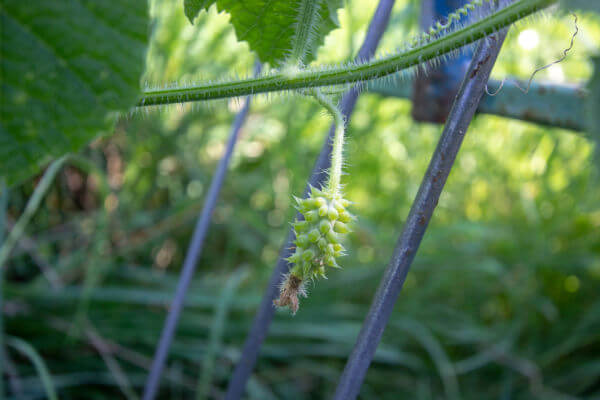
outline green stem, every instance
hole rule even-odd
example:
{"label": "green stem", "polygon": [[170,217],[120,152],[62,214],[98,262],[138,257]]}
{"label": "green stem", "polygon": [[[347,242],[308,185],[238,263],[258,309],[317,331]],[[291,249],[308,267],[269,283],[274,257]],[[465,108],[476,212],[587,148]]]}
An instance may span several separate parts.
{"label": "green stem", "polygon": [[7,345],[11,346],[30,360],[34,366],[39,376],[46,393],[46,398],[50,400],[58,400],[57,394],[53,384],[51,375],[43,359],[34,347],[25,341],[18,338],[9,336],[7,339]]}
{"label": "green stem", "polygon": [[9,256],[11,251],[16,243],[22,235],[28,223],[37,210],[42,200],[54,178],[62,166],[70,156],[66,155],[53,162],[47,169],[28,202],[23,213],[19,218],[5,241],[0,248],[0,270],[4,269],[4,265]]}
{"label": "green stem", "polygon": [[441,37],[419,46],[394,55],[369,62],[338,67],[329,67],[325,69],[308,69],[293,73],[286,71],[264,76],[242,80],[207,84],[182,88],[174,88],[147,90],[137,106],[144,106],[166,104],[244,96],[253,94],[332,85],[349,84],[383,77],[443,56],[466,45],[474,42],[556,2],[558,0],[518,0],[513,3],[472,24],[448,33]]}
{"label": "green stem", "polygon": [[196,394],[196,400],[201,400],[209,398],[214,369],[215,365],[215,361],[221,349],[227,317],[229,310],[237,288],[248,275],[248,270],[243,268],[233,272],[226,282],[218,301],[211,326],[210,331],[209,343],[202,362],[201,378],[199,379]]}
{"label": "green stem", "polygon": [[327,97],[323,95],[320,91],[315,89],[311,92],[321,105],[327,109],[334,119],[335,129],[332,146],[331,159],[331,165],[329,175],[329,180],[327,186],[328,190],[333,194],[339,194],[343,163],[343,150],[345,131],[345,124],[343,115],[337,106]]}
{"label": "green stem", "polygon": [[[3,299],[4,279],[4,272],[2,268],[0,268],[0,399],[4,399],[5,390],[4,389],[4,366],[6,362],[5,357],[4,334],[4,324],[3,313],[4,303]],[[8,188],[3,178],[0,178],[0,244],[3,243],[6,224],[6,220],[8,204],[8,199],[9,195]]]}

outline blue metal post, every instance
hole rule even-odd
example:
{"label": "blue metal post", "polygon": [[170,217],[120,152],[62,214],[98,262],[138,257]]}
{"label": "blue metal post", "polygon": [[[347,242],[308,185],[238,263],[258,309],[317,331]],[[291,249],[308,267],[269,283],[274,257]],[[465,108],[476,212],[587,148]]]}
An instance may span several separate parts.
{"label": "blue metal post", "polygon": [[[446,119],[472,56],[472,51],[466,50],[459,55],[435,67],[430,66],[426,70],[421,68],[414,83],[412,117],[418,121],[443,123]],[[436,21],[445,21],[447,15],[468,2],[467,0],[423,0],[422,5],[420,25],[423,31],[427,31]]]}
{"label": "blue metal post", "polygon": [[391,316],[395,302],[399,295],[410,267],[421,242],[462,143],[464,137],[482,96],[491,71],[507,32],[507,29],[480,40],[478,48],[463,81],[460,91],[452,108],[440,139],[414,201],[395,249],[391,260],[383,276],[352,352],[349,357],[335,392],[334,400],[352,400],[357,397],[384,330]]}

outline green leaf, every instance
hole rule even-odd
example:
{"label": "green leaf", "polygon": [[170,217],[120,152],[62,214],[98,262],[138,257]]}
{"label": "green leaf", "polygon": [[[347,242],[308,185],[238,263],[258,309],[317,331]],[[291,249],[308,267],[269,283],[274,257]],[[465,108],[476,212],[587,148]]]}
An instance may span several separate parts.
{"label": "green leaf", "polygon": [[[216,3],[219,11],[229,12],[238,40],[247,41],[251,49],[256,52],[263,63],[268,62],[274,66],[281,66],[286,59],[295,51],[295,44],[298,38],[308,37],[305,42],[306,48],[302,53],[301,61],[306,64],[314,59],[317,49],[323,42],[325,36],[332,30],[339,26],[337,18],[337,9],[343,6],[343,0],[219,0],[184,0],[184,11],[189,20],[193,22],[198,13]],[[298,23],[302,21],[312,21],[302,13],[312,7],[318,11],[312,23]],[[306,31],[310,31],[309,35],[305,35]]]}
{"label": "green leaf", "polygon": [[124,0],[116,2],[107,2],[91,0],[61,0],[43,1],[3,0],[0,12],[1,40],[0,109],[0,171],[12,185],[32,175],[53,158],[79,149],[100,133],[110,132],[113,128],[118,112],[126,111],[135,105],[140,93],[140,77],[144,69],[149,20],[146,0]]}
{"label": "green leaf", "polygon": [[208,8],[217,0],[184,0],[184,12],[186,16],[192,24],[196,16],[204,9],[208,10]]}

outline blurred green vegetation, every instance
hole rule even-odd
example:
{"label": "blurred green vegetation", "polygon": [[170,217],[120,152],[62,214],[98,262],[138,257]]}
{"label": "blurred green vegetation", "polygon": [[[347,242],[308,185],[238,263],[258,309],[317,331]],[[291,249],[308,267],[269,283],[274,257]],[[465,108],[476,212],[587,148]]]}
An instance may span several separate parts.
{"label": "blurred green vegetation", "polygon": [[[490,116],[478,116],[473,122],[360,394],[363,399],[483,399],[589,399],[600,398],[600,191],[592,141],[583,135]],[[61,399],[135,398],[143,384],[193,228],[239,103],[233,100],[138,111],[121,121],[113,137],[98,139],[63,170],[9,261],[4,288],[4,321],[7,334],[30,343],[44,359]],[[331,121],[312,100],[288,95],[257,98],[245,124],[181,320],[162,387],[161,398],[221,397],[293,216],[291,195],[301,193]],[[246,393],[250,399],[303,399],[330,397],[392,251],[442,127],[412,122],[409,101],[362,95],[349,126],[345,186],[358,221],[340,270],[314,285],[295,318],[284,310],[277,315]],[[225,14],[202,13],[195,27],[188,24],[179,0],[152,3],[154,27],[145,80],[150,84],[196,81],[250,73],[254,59],[245,44],[237,42]],[[573,31],[572,17],[548,11],[541,18],[525,21],[512,29],[493,75],[500,79],[508,74],[527,78],[534,68],[560,56]],[[566,61],[539,74],[536,79],[582,83],[593,73],[589,56],[599,49],[600,17],[579,14],[580,35]],[[359,47],[376,2],[353,2],[339,14],[342,28],[331,33],[315,64],[350,59]],[[9,348],[6,387],[31,398],[44,398],[44,389],[30,361]],[[418,1],[398,1],[382,49],[394,48],[417,30]],[[14,222],[37,182],[33,180],[11,191],[8,216]]]}

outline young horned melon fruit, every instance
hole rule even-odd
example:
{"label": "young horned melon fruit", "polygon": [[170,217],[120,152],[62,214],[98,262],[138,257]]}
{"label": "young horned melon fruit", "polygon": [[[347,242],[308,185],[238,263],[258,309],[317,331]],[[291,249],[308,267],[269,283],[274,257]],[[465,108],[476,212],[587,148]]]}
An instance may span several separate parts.
{"label": "young horned melon fruit", "polygon": [[325,186],[320,190],[311,186],[309,196],[305,199],[296,198],[296,206],[303,218],[297,220],[292,224],[296,238],[294,252],[287,260],[293,265],[290,271],[284,278],[280,288],[280,298],[273,303],[278,306],[283,307],[288,306],[294,315],[298,309],[299,305],[298,296],[306,296],[305,284],[319,277],[326,278],[326,267],[340,268],[335,258],[343,256],[345,250],[341,243],[342,237],[350,231],[348,223],[355,218],[345,209],[351,203],[343,198],[340,181],[342,174],[345,125],[343,115],[330,99],[325,96],[315,88],[311,93],[317,101],[327,109],[334,119],[335,129],[332,142],[331,165],[328,172],[329,178]]}
{"label": "young horned melon fruit", "polygon": [[345,208],[351,203],[343,198],[339,190],[320,190],[312,186],[309,197],[305,199],[295,198],[298,210],[302,215],[304,219],[294,221],[293,228],[296,236],[294,253],[287,259],[293,266],[283,282],[281,287],[279,300],[274,301],[276,305],[281,307],[288,306],[294,314],[297,310],[299,305],[298,296],[306,296],[305,283],[320,277],[326,278],[326,267],[340,268],[336,259],[346,253],[341,241],[350,230],[348,225],[354,218]]}

